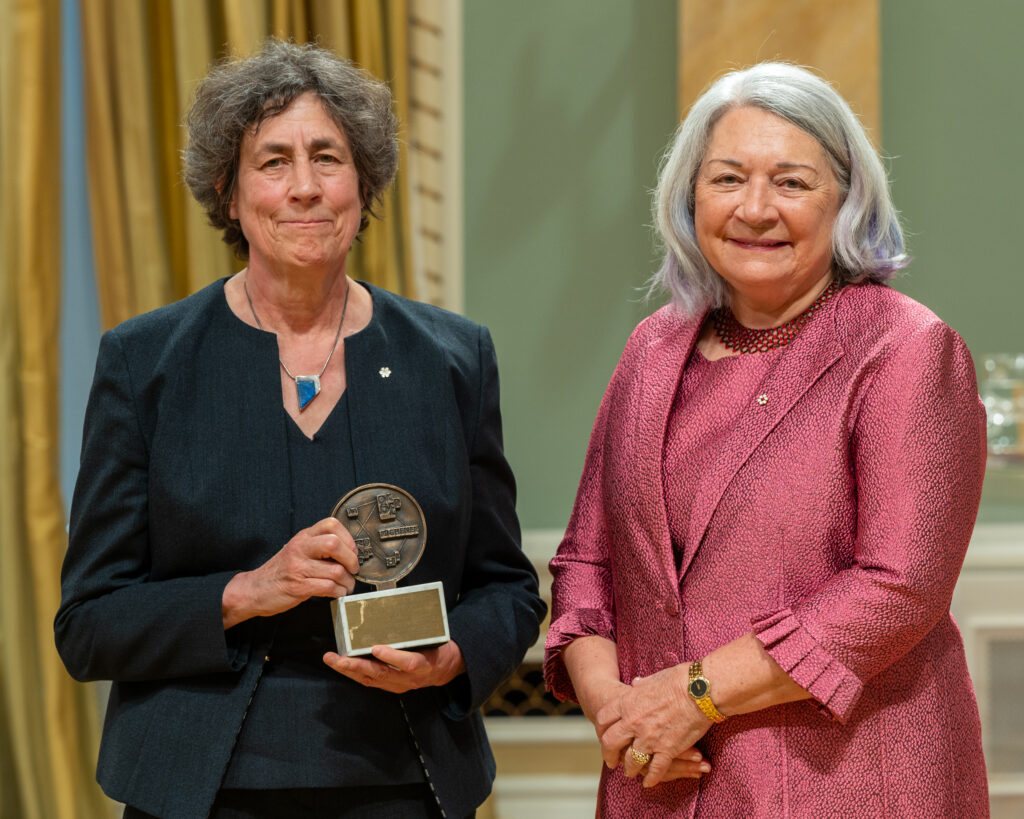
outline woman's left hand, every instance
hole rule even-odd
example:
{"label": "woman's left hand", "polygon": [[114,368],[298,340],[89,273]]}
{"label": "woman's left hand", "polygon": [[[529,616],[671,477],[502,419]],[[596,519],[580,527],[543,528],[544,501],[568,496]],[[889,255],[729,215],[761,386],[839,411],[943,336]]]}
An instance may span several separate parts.
{"label": "woman's left hand", "polygon": [[333,652],[323,655],[324,662],[337,672],[363,685],[399,694],[415,689],[446,684],[465,671],[465,663],[460,649],[453,640],[439,646],[421,651],[404,651],[384,645],[374,646],[372,650],[373,659],[365,657],[345,657]]}
{"label": "woman's left hand", "polygon": [[[684,756],[713,725],[692,700],[687,691],[688,675],[686,666],[674,666],[648,677],[635,679],[630,689],[601,708],[595,723],[601,742],[604,761],[609,768],[614,768],[621,762],[626,776],[632,777],[645,772],[643,786],[650,787],[674,777],[670,771],[674,760]],[[638,764],[629,751],[630,744],[639,752],[651,754],[651,760],[646,768]]]}

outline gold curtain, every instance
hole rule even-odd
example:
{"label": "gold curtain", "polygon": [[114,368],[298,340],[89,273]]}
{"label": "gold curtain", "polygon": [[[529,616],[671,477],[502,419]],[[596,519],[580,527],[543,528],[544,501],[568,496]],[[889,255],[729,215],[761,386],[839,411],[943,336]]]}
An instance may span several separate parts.
{"label": "gold curtain", "polygon": [[[0,217],[0,441],[0,816],[24,819],[91,819],[110,815],[110,805],[93,781],[98,731],[93,689],[72,682],[53,648],[52,620],[59,601],[59,573],[66,543],[64,510],[58,480],[60,245],[60,0],[0,0],[0,189],[3,207]],[[81,0],[86,75],[90,200],[101,310],[105,327],[175,299],[234,269],[235,262],[180,183],[178,157],[183,138],[179,125],[194,84],[223,53],[251,53],[268,32],[299,41],[317,39],[392,82],[400,118],[406,121],[407,0],[332,2],[257,2],[253,0]],[[384,208],[385,223],[372,226],[352,267],[355,274],[409,294],[404,191],[394,193]]]}
{"label": "gold curtain", "polygon": [[[173,301],[240,267],[181,182],[179,157],[186,136],[180,125],[195,86],[213,62],[227,55],[250,55],[269,34],[299,42],[315,41],[353,60],[391,85],[400,122],[408,122],[408,0],[133,0],[81,0],[86,87],[87,149],[98,292],[104,327],[110,327],[131,316]],[[350,258],[350,274],[403,294],[415,296],[407,237],[410,228],[403,170],[385,201],[380,222],[374,220]],[[400,169],[406,167],[405,139],[401,143]]]}
{"label": "gold curtain", "polygon": [[58,333],[60,293],[60,61],[60,0],[0,0],[0,165],[2,272],[0,276],[0,495],[0,815],[25,819],[78,819],[110,815],[107,803],[93,780],[97,730],[92,688],[74,684],[64,671],[53,645],[52,620],[59,602],[59,573],[66,542],[63,510],[58,480]]}

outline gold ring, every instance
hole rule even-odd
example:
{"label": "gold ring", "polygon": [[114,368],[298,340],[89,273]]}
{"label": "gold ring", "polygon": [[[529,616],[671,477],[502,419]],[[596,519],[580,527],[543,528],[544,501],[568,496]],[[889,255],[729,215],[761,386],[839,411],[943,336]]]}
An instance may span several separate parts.
{"label": "gold ring", "polygon": [[630,753],[631,757],[640,767],[644,767],[650,763],[652,756],[651,754],[638,751],[636,748],[631,746]]}

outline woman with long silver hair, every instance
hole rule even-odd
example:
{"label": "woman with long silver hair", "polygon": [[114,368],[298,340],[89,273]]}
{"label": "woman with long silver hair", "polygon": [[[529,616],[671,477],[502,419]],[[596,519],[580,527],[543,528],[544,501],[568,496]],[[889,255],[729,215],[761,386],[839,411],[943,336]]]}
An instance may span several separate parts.
{"label": "woman with long silver hair", "polygon": [[829,85],[803,68],[767,62],[722,76],[695,104],[680,127],[660,174],[654,210],[666,257],[655,279],[672,301],[640,324],[631,336],[600,407],[569,528],[553,562],[553,616],[547,639],[546,681],[557,696],[578,701],[596,729],[605,756],[598,811],[604,816],[776,817],[986,817],[989,805],[977,707],[949,602],[975,521],[985,462],[985,422],[970,355],[959,336],[926,308],[885,285],[908,262],[882,163],[850,108]]}

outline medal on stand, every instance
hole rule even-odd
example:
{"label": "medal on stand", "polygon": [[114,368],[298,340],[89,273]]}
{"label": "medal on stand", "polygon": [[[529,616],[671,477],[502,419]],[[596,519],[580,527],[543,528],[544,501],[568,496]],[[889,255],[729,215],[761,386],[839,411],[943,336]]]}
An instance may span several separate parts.
{"label": "medal on stand", "polygon": [[356,579],[376,587],[376,591],[337,598],[331,604],[339,655],[355,656],[368,655],[374,645],[384,644],[400,649],[436,646],[450,640],[442,582],[435,582],[399,588],[397,582],[411,572],[422,556],[426,543],[426,526],[422,510],[413,497],[403,490],[390,484],[369,484],[354,489],[337,502],[331,514],[343,524],[353,537],[358,551],[359,567]]}

